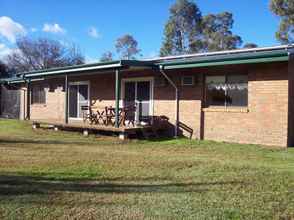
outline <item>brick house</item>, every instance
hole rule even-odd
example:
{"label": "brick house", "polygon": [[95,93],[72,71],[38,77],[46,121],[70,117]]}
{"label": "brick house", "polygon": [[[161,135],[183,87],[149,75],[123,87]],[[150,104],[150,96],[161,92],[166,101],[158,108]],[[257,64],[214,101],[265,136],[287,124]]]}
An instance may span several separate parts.
{"label": "brick house", "polygon": [[[170,125],[170,133],[187,136],[198,139],[281,146],[285,147],[293,145],[293,113],[293,75],[294,68],[292,58],[293,45],[286,46],[207,53],[168,57],[149,60],[124,60],[44,70],[19,74],[20,79],[7,81],[6,83],[21,88],[21,106],[20,113],[22,119],[59,121],[61,123],[69,124],[81,118],[82,114],[81,106],[86,105],[100,107],[113,106],[117,109],[122,106],[132,104],[137,106],[134,116],[139,123],[150,117],[164,116]],[[115,127],[119,127],[117,114]]]}

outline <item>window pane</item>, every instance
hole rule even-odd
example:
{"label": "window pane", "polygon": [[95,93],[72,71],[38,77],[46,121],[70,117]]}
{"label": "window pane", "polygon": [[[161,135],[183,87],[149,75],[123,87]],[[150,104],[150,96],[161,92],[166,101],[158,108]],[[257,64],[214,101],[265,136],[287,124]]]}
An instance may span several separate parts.
{"label": "window pane", "polygon": [[138,107],[137,111],[139,115],[139,119],[140,121],[144,121],[148,120],[149,113],[150,103],[148,102],[140,102],[137,107]]}
{"label": "window pane", "polygon": [[125,101],[128,102],[134,102],[135,100],[135,89],[136,83],[134,82],[126,82],[125,85]]}
{"label": "window pane", "polygon": [[221,76],[207,76],[206,79],[206,84],[222,83],[225,83],[225,76],[223,75]]}
{"label": "window pane", "polygon": [[207,86],[206,94],[207,98],[207,105],[210,106],[225,106],[225,102],[226,98],[225,94],[225,90],[220,86],[213,87]]}
{"label": "window pane", "polygon": [[226,98],[225,93],[226,86],[225,85],[225,76],[207,76],[206,79],[206,101],[208,106],[225,106],[225,102]]}
{"label": "window pane", "polygon": [[33,88],[32,86],[31,95],[31,103],[34,104],[45,104],[46,102],[46,94],[45,89],[41,86],[34,86]]}
{"label": "window pane", "polygon": [[227,77],[223,76],[206,76],[206,87],[207,85],[206,94],[206,98],[207,106],[248,106],[248,75],[227,75]]}
{"label": "window pane", "polygon": [[150,82],[146,81],[148,82],[137,82],[137,100],[140,101],[149,101],[150,99]]}
{"label": "window pane", "polygon": [[70,86],[69,87],[69,117],[71,117],[76,118],[78,113],[77,112],[77,106],[78,100],[77,96],[78,90],[78,86],[76,85],[72,85]]}
{"label": "window pane", "polygon": [[227,80],[227,106],[247,106],[248,104],[248,76],[246,75],[228,75]]}
{"label": "window pane", "polygon": [[232,89],[228,89],[227,92],[227,106],[247,106],[248,104],[248,91],[246,87],[244,86],[239,85],[244,88],[240,89],[236,87]]}
{"label": "window pane", "polygon": [[82,101],[87,101],[88,99],[88,85],[79,85],[79,100]]}

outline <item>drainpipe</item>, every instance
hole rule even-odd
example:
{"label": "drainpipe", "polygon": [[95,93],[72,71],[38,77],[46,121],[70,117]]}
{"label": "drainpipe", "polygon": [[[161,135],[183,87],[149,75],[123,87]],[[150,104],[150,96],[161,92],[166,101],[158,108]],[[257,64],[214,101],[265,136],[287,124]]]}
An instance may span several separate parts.
{"label": "drainpipe", "polygon": [[175,92],[175,99],[176,103],[175,114],[176,112],[175,117],[176,122],[175,127],[175,137],[178,137],[179,119],[179,90],[177,86],[172,80],[164,71],[164,66],[160,65],[159,68],[160,73],[164,76],[167,81],[172,85],[173,88],[174,86]]}

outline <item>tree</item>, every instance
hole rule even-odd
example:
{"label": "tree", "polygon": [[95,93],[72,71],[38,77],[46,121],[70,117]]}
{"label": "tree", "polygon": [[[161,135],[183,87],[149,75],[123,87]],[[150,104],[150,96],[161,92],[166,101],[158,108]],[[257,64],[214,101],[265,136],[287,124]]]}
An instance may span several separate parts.
{"label": "tree", "polygon": [[242,40],[240,36],[236,35],[233,34],[231,30],[234,22],[232,13],[226,12],[222,12],[224,13],[216,14],[217,15],[212,14],[206,15],[203,19],[203,29],[204,41],[203,46],[204,44],[205,51],[216,51],[236,49],[238,47],[242,44]]}
{"label": "tree", "polygon": [[276,33],[276,37],[281,43],[285,44],[290,43],[294,43],[294,1],[292,0],[271,0],[270,4],[270,8],[272,12],[281,17],[281,20],[279,29]]}
{"label": "tree", "polygon": [[0,61],[0,78],[4,78],[9,77],[8,70],[7,65],[6,67],[6,63],[5,65],[4,63]]}
{"label": "tree", "polygon": [[138,43],[134,38],[132,35],[127,34],[117,39],[115,46],[116,50],[119,55],[121,59],[127,59],[127,60],[131,59],[135,59],[136,55],[140,52],[140,49],[138,49]]}
{"label": "tree", "polygon": [[258,45],[254,43],[247,43],[242,47],[248,49],[254,48],[258,48]]}
{"label": "tree", "polygon": [[100,59],[101,63],[102,62],[112,61],[113,60],[113,56],[112,52],[108,51],[104,53],[103,53]]}
{"label": "tree", "polygon": [[201,31],[202,27],[202,17],[201,12],[198,7],[194,2],[187,0],[177,0],[175,4],[170,8],[170,15],[168,20],[165,26],[163,43],[160,52],[161,56],[173,55],[177,55],[187,53],[192,53],[201,50],[202,46],[202,42],[201,40],[202,36]]}
{"label": "tree", "polygon": [[234,21],[232,13],[227,12],[216,14],[217,15],[211,14],[203,16],[197,5],[191,0],[177,0],[175,4],[170,9],[170,16],[165,26],[163,44],[160,53],[161,56],[185,54],[200,52],[234,49],[238,47],[242,44],[242,40],[240,36],[232,34],[232,29]]}
{"label": "tree", "polygon": [[44,38],[33,39],[25,38],[21,38],[16,41],[17,50],[8,56],[7,59],[8,67],[15,70],[17,72],[23,72],[37,70],[46,69],[56,67],[61,67],[75,65],[84,64],[84,58],[78,49],[75,45],[67,45],[63,44],[58,41],[50,39]]}

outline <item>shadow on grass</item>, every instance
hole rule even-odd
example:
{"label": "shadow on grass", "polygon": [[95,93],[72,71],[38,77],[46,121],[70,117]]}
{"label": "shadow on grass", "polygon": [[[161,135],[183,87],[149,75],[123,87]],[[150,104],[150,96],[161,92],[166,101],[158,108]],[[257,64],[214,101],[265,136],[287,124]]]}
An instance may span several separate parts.
{"label": "shadow on grass", "polygon": [[[9,139],[5,139],[1,138],[0,141],[0,148],[1,146],[1,145],[12,144],[31,144],[48,145],[65,145],[69,144],[80,145],[95,145],[95,143],[91,143],[89,140],[89,142],[85,141],[86,142],[78,141],[64,141],[54,140],[50,140],[26,139],[14,139],[16,140]],[[7,147],[6,145],[5,147]]]}
{"label": "shadow on grass", "polygon": [[138,183],[124,183],[126,184],[103,181],[60,181],[56,181],[49,178],[39,177],[4,175],[0,175],[0,196],[11,196],[35,194],[49,194],[59,192],[79,192],[102,193],[175,193],[182,193],[197,192],[199,193],[212,190],[209,188],[217,186],[222,187],[225,185],[240,185],[244,184],[243,182],[235,181],[206,182],[194,183],[174,183],[150,184],[142,183],[141,185],[139,180]]}

